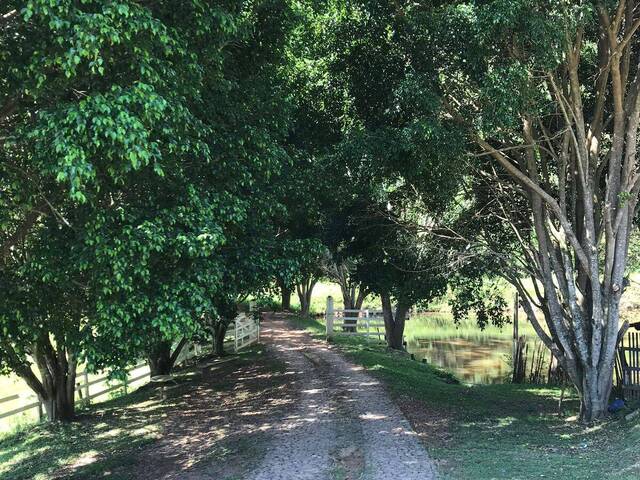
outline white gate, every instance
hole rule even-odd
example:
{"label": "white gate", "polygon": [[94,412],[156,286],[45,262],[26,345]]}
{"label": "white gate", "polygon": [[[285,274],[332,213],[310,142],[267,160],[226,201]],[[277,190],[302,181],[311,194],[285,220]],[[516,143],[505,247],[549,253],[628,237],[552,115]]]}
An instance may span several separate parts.
{"label": "white gate", "polygon": [[253,318],[253,316],[242,313],[236,317],[235,322],[234,335],[234,351],[236,352],[243,348],[258,342],[259,341],[260,329],[259,320]]}
{"label": "white gate", "polygon": [[325,317],[326,323],[326,334],[327,338],[331,338],[334,334],[347,335],[372,336],[376,336],[381,340],[385,338],[385,327],[383,313],[381,310],[334,309],[333,304],[333,299],[328,297]]}

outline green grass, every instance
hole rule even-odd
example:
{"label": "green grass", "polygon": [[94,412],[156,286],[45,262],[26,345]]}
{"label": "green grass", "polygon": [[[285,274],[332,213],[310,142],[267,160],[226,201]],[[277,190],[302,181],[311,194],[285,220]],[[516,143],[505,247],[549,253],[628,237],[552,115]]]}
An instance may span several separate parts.
{"label": "green grass", "polygon": [[[577,402],[574,395],[564,402],[562,413],[557,410],[560,389],[527,385],[481,385],[471,386],[454,383],[451,375],[426,364],[413,361],[405,354],[388,352],[380,343],[359,338],[337,336],[334,343],[349,357],[382,381],[401,405],[411,405],[417,430],[425,432],[424,438],[431,455],[437,462],[442,477],[450,479],[531,479],[548,478],[573,480],[622,479],[640,478],[640,463],[637,459],[637,446],[640,442],[640,424],[636,421],[625,422],[623,415],[591,428],[586,427],[568,418],[576,414]],[[110,478],[125,479],[136,460],[136,453],[161,435],[161,418],[176,406],[172,400],[158,402],[151,390],[144,388],[129,395],[94,406],[80,414],[78,421],[71,424],[40,424],[0,438],[0,480],[45,479],[65,465],[80,464],[66,478],[93,478],[106,475]],[[319,337],[324,335],[324,324],[320,319],[293,319],[296,325]],[[244,361],[251,361],[251,353],[247,353]]]}
{"label": "green grass", "polygon": [[326,332],[326,329],[324,321],[320,319],[314,318],[292,317],[291,321],[297,328],[306,330],[310,333],[315,336],[324,336]]}
{"label": "green grass", "polygon": [[[78,462],[87,463],[68,478],[90,478],[102,471],[107,473],[115,467],[126,469],[127,465],[132,465],[132,453],[144,445],[154,441],[160,433],[157,424],[165,410],[170,407],[169,403],[161,404],[150,399],[150,390],[143,389],[130,395],[106,402],[80,413],[78,421],[70,424],[55,423],[51,424],[44,423],[25,428],[16,433],[3,436],[0,440],[0,479],[9,480],[33,478],[33,480],[51,478],[52,473],[64,466]],[[147,410],[144,415],[119,415],[119,410],[131,404]],[[116,474],[108,478],[126,478]]]}
{"label": "green grass", "polygon": [[578,406],[575,396],[565,402],[560,416],[557,410],[560,389],[527,385],[496,385],[468,386],[450,383],[447,375],[428,365],[413,361],[405,355],[388,353],[384,347],[356,339],[338,337],[336,342],[346,354],[384,382],[399,402],[413,401],[429,412],[428,416],[431,422],[447,424],[444,432],[437,429],[427,430],[427,445],[443,476],[452,479],[523,479],[546,478],[580,480],[639,478],[640,472],[636,447],[640,441],[640,425],[616,419],[590,429],[567,417],[576,413]]}
{"label": "green grass", "polygon": [[[447,312],[438,312],[411,318],[406,322],[404,334],[407,340],[411,340],[415,338],[444,339],[459,337],[474,338],[490,337],[511,339],[513,334],[513,326],[510,324],[505,325],[501,328],[491,325],[487,326],[484,330],[480,329],[474,319],[468,319],[457,324],[455,323],[451,314]],[[519,335],[526,335],[527,338],[533,339],[537,338],[535,331],[528,321],[522,319],[519,323]]]}
{"label": "green grass", "polygon": [[[178,386],[176,391],[165,400],[160,400],[157,389],[147,385],[127,395],[100,403],[79,411],[76,420],[71,423],[43,423],[20,427],[13,432],[0,435],[0,480],[41,480],[60,477],[56,476],[62,468],[62,477],[72,479],[106,478],[118,480],[130,479],[139,453],[142,448],[158,440],[162,435],[163,419],[184,408],[182,393],[184,388],[197,379],[197,371],[182,368],[174,373]],[[244,351],[233,363],[235,368],[242,365],[249,365],[256,361],[256,355],[262,354],[262,346],[255,346]],[[227,461],[227,450],[236,452],[243,445],[239,443],[231,445],[212,445],[211,454],[218,461]],[[269,360],[269,368],[273,371],[283,370],[284,366],[273,360]],[[233,390],[237,382],[220,383],[218,387]]]}

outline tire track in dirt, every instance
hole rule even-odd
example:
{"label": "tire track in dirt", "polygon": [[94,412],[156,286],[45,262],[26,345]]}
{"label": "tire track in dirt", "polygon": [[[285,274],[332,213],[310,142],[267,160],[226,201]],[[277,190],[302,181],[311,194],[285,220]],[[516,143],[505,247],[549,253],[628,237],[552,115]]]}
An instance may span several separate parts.
{"label": "tire track in dirt", "polygon": [[317,479],[322,480],[330,478],[380,480],[399,478],[406,480],[428,480],[436,478],[436,469],[407,420],[380,384],[360,368],[349,362],[324,342],[312,339],[306,332],[294,329],[285,319],[269,316],[264,324],[264,340],[272,352],[286,363],[288,372],[295,376],[296,388],[299,392],[298,402],[290,414],[284,417],[281,424],[275,425],[268,450],[263,460],[247,478],[253,480]]}

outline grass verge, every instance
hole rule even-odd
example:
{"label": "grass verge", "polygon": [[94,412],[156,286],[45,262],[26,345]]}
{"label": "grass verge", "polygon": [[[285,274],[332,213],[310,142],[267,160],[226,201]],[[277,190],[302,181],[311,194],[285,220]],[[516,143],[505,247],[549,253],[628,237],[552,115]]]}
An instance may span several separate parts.
{"label": "grass verge", "polygon": [[[452,376],[429,365],[412,360],[405,354],[389,352],[384,345],[360,338],[336,336],[335,343],[345,355],[364,367],[386,385],[423,440],[443,477],[450,479],[493,479],[510,480],[550,478],[561,480],[640,479],[640,465],[636,448],[640,441],[640,424],[636,421],[624,421],[624,411],[615,418],[589,428],[569,418],[577,414],[578,402],[574,395],[563,402],[562,412],[558,412],[559,389],[542,386],[505,384],[472,386],[456,383]],[[318,320],[296,320],[298,325],[316,335],[322,335],[324,326]]]}
{"label": "grass verge", "polygon": [[[242,472],[230,468],[230,459],[239,460],[242,465],[248,465],[263,454],[263,446],[257,437],[246,441],[229,428],[223,429],[214,417],[224,412],[224,408],[235,409],[245,396],[241,388],[244,384],[257,398],[273,386],[286,382],[276,379],[268,385],[255,385],[259,380],[248,379],[241,385],[233,380],[234,372],[242,371],[248,377],[260,378],[260,374],[274,373],[274,378],[284,371],[284,365],[271,357],[266,358],[260,345],[247,350],[237,357],[216,367],[214,373],[203,380],[197,369],[181,369],[174,374],[179,385],[169,393],[167,399],[161,400],[156,388],[147,385],[128,395],[98,404],[78,412],[77,420],[69,424],[45,423],[26,427],[17,432],[0,437],[0,480],[45,479],[58,478],[81,479],[106,478],[117,480],[138,478],[140,462],[149,462],[149,469],[157,468],[167,456],[161,453],[171,449],[171,455],[184,449],[179,444],[183,435],[194,435],[190,447],[195,458],[175,458],[177,464],[205,468],[217,478],[242,478]],[[204,418],[194,420],[197,429],[184,425],[200,409]],[[197,394],[203,400],[195,406],[192,400]],[[153,450],[160,448],[157,462],[153,460]],[[179,416],[185,411],[190,413],[186,420]],[[174,449],[169,443],[173,438],[177,442]]]}

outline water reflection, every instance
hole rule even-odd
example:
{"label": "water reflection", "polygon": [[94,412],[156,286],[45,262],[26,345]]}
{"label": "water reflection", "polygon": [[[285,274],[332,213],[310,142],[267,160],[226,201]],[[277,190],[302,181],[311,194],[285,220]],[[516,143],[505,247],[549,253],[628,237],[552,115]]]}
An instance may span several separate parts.
{"label": "water reflection", "polygon": [[[451,315],[437,313],[419,317],[412,317],[406,324],[405,334],[407,341],[407,349],[420,360],[424,358],[430,363],[440,367],[452,373],[463,382],[488,384],[503,383],[508,380],[511,374],[510,360],[512,353],[512,325],[507,325],[502,329],[490,326],[482,332],[472,320],[456,327]],[[520,335],[524,335],[530,340],[527,365],[531,365],[535,334],[528,322],[520,321]]]}
{"label": "water reflection", "polygon": [[408,342],[408,351],[413,354],[419,359],[425,358],[429,363],[440,367],[452,373],[463,382],[488,384],[493,383],[503,383],[510,374],[511,369],[508,363],[512,346],[511,341],[500,338],[481,336],[456,336],[458,337],[432,339],[426,338],[416,338]]}

